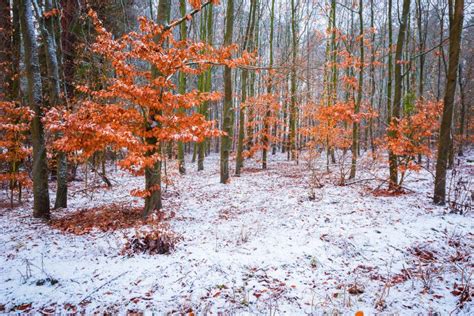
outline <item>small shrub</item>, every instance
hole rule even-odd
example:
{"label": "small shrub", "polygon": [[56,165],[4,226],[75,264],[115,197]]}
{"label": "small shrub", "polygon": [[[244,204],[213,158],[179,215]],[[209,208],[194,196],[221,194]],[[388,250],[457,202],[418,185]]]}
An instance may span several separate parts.
{"label": "small shrub", "polygon": [[168,225],[160,224],[152,225],[151,229],[146,229],[136,230],[132,236],[127,238],[127,241],[122,251],[122,255],[132,256],[136,254],[148,254],[152,255],[161,254],[170,254],[172,250],[174,250],[176,243],[182,238],[170,230]]}

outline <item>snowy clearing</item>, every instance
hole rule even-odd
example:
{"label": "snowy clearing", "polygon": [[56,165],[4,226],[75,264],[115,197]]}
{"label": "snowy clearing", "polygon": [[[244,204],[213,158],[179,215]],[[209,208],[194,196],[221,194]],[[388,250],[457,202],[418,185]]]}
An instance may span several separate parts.
{"label": "snowy clearing", "polygon": [[[259,170],[255,162],[248,161],[241,177],[233,177],[229,185],[219,184],[218,157],[210,156],[206,161],[206,171],[198,172],[188,162],[188,175],[181,176],[171,169],[173,183],[169,185],[164,196],[164,210],[173,231],[183,236],[170,255],[138,255],[131,257],[119,255],[132,228],[110,232],[94,232],[79,236],[59,231],[31,217],[30,202],[13,209],[2,207],[0,214],[0,311],[9,312],[16,310],[52,312],[71,311],[102,312],[153,311],[169,313],[306,314],[328,312],[351,314],[359,310],[367,314],[382,312],[400,314],[473,314],[473,301],[468,301],[459,309],[460,294],[455,291],[472,291],[474,232],[473,212],[463,215],[447,214],[446,209],[431,204],[433,178],[427,171],[412,175],[406,179],[407,193],[399,196],[375,196],[372,190],[379,184],[372,181],[337,187],[331,175],[324,178],[324,188],[317,189],[316,201],[308,200],[307,170],[304,165],[286,161],[283,156],[274,157],[266,171]],[[116,181],[111,189],[96,189],[93,193],[83,190],[84,182],[72,182],[69,209],[53,213],[53,218],[59,218],[76,210],[114,203],[129,207],[141,205],[141,200],[129,197],[129,190],[142,186],[143,178],[134,178],[120,171],[111,171],[110,178]],[[465,165],[462,171],[471,177],[474,173],[472,165]]]}

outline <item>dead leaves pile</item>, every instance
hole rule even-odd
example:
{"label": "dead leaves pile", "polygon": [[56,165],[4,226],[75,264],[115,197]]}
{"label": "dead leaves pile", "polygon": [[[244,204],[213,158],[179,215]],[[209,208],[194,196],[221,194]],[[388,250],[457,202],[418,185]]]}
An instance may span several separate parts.
{"label": "dead leaves pile", "polygon": [[125,205],[113,204],[99,207],[87,209],[83,209],[60,218],[51,220],[50,222],[50,226],[61,231],[77,235],[83,235],[89,233],[95,229],[104,232],[141,226],[145,224],[153,224],[160,219],[159,218],[150,216],[145,222],[142,217],[142,209],[137,207],[133,208]]}

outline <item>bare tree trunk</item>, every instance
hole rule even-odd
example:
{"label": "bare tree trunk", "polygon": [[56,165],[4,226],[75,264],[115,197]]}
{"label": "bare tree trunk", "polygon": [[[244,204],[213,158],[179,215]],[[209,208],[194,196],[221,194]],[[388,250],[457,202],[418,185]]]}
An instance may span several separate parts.
{"label": "bare tree trunk", "polygon": [[[270,147],[269,139],[270,127],[270,122],[269,122],[271,114],[271,109],[269,104],[265,116],[263,136],[262,164],[262,169],[267,169],[267,159],[268,151]],[[270,43],[269,48],[270,52],[269,69],[273,68],[273,48],[274,26],[274,18],[275,12],[274,8],[275,4],[275,0],[271,0],[270,31]],[[270,94],[272,93],[272,83],[271,72],[268,80],[269,80],[267,88],[267,93]],[[274,151],[276,151],[276,147],[274,145]]]}
{"label": "bare tree trunk", "polygon": [[[231,137],[232,133],[232,113],[233,109],[232,90],[232,75],[231,70],[227,65],[224,69],[224,101],[222,115],[222,130],[225,134],[221,136],[220,166],[220,183],[228,183],[229,179],[229,159],[232,143]],[[234,0],[228,0],[227,4],[226,21],[224,40],[224,45],[228,45],[232,44],[234,15]]]}
{"label": "bare tree trunk", "polygon": [[[245,132],[245,108],[241,106],[246,102],[247,96],[247,91],[248,69],[242,69],[241,80],[241,105],[239,111],[239,123],[238,144],[237,149],[236,162],[235,175],[240,177],[241,169],[243,166],[243,155]],[[256,9],[256,0],[251,0],[250,5],[249,20],[248,18],[247,28],[242,47],[243,51],[248,48],[252,48],[253,35],[253,31],[255,23]]]}
{"label": "bare tree trunk", "polygon": [[36,39],[32,11],[32,5],[31,0],[15,0],[15,4],[19,9],[19,13],[23,40],[25,51],[25,64],[27,83],[27,95],[29,105],[34,114],[31,125],[31,135],[33,147],[33,185],[34,205],[33,216],[40,218],[49,219],[50,215],[50,206],[48,180],[48,173],[45,141],[43,123],[42,124],[43,112],[42,105],[43,101],[42,96],[42,81],[40,69],[38,49]]}
{"label": "bare tree trunk", "polygon": [[[439,137],[438,152],[434,192],[434,203],[444,205],[446,198],[446,177],[447,171],[448,155],[451,138],[451,127],[453,118],[454,100],[456,89],[456,84],[461,44],[461,37],[464,13],[464,0],[452,0],[448,0],[449,10],[449,26],[450,30],[449,43],[449,64],[448,68],[444,100],[444,104]],[[453,7],[453,1],[455,2]]]}
{"label": "bare tree trunk", "polygon": [[463,64],[459,63],[459,74],[458,81],[460,92],[460,101],[461,105],[459,123],[460,128],[459,129],[460,143],[459,145],[458,156],[463,156],[464,154],[463,149],[464,151],[464,139],[466,116],[466,102],[465,87],[465,83],[463,80],[462,65]]}
{"label": "bare tree trunk", "polygon": [[291,21],[292,43],[292,61],[290,83],[290,96],[289,119],[289,153],[291,161],[296,159],[296,124],[297,116],[296,101],[297,79],[296,75],[297,41],[297,32],[296,11],[295,0],[291,0]]}
{"label": "bare tree trunk", "polygon": [[[363,0],[359,0],[359,19],[360,35],[359,33],[360,41],[360,64],[358,84],[358,91],[357,98],[354,109],[354,114],[358,114],[359,112],[362,99],[363,89],[363,84],[364,58],[364,36],[363,13]],[[359,135],[360,123],[356,121],[353,123],[352,138],[352,155],[351,168],[349,178],[351,179],[355,177],[356,173],[356,169],[357,159],[359,147]]]}
{"label": "bare tree trunk", "polygon": [[[179,173],[183,175],[186,173],[185,161],[184,148],[184,144],[181,140],[178,144],[178,165]],[[178,82],[178,91],[181,95],[186,93],[186,84],[187,86],[186,74],[180,71]],[[187,40],[187,27],[186,22],[180,24],[180,40]],[[186,14],[186,0],[180,0],[180,14],[184,17]],[[179,110],[180,113],[184,113],[185,109],[181,108]]]}
{"label": "bare tree trunk", "polygon": [[[404,42],[405,42],[405,36],[407,25],[407,20],[410,7],[410,0],[403,0],[403,6],[401,20],[397,41],[395,56],[395,67],[394,71],[395,79],[395,84],[393,106],[393,114],[391,122],[396,126],[401,114],[402,85],[402,70],[401,65]],[[391,151],[389,152],[390,168],[390,180],[389,185],[390,189],[398,189],[398,169],[397,156]],[[389,133],[389,137],[394,137],[393,133]]]}
{"label": "bare tree trunk", "polygon": [[[61,87],[60,70],[60,63],[58,51],[58,44],[56,40],[58,37],[56,33],[57,29],[55,21],[56,17],[54,15],[47,17],[43,16],[40,21],[40,25],[44,42],[46,62],[48,78],[48,84],[49,104],[54,107],[65,103],[64,94]],[[67,158],[66,154],[62,152],[57,152],[57,170],[56,174],[57,180],[57,187],[56,198],[54,208],[63,208],[67,207]],[[45,0],[45,9],[48,13],[54,9],[52,0]]]}

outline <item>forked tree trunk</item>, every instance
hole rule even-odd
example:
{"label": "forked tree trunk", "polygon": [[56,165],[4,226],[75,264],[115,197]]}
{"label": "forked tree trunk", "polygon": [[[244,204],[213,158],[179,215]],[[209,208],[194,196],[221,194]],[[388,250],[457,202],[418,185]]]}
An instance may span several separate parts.
{"label": "forked tree trunk", "polygon": [[[65,101],[63,97],[65,91],[62,91],[62,87],[60,77],[60,63],[58,51],[58,44],[56,40],[58,37],[56,33],[58,30],[55,24],[56,16],[51,16],[47,18],[43,16],[41,26],[44,44],[48,79],[49,104],[52,106],[64,106]],[[57,152],[57,171],[56,175],[57,179],[57,190],[54,208],[63,208],[67,207],[67,158],[66,154],[62,152]],[[52,0],[45,0],[45,10],[49,12],[54,9]]]}

